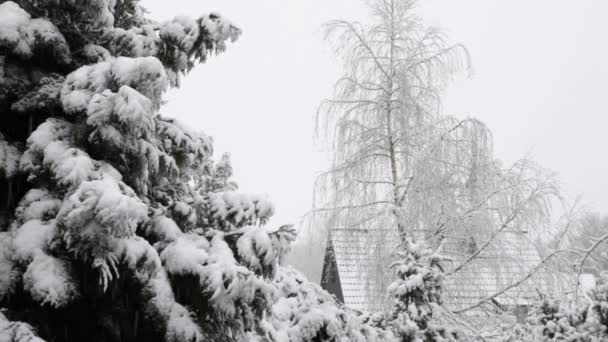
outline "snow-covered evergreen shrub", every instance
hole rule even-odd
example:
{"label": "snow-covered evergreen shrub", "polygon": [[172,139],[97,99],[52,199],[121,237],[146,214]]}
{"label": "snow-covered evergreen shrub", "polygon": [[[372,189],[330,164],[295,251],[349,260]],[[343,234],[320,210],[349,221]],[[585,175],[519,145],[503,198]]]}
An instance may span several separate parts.
{"label": "snow-covered evergreen shrub", "polygon": [[441,304],[441,290],[443,275],[443,271],[440,264],[442,257],[437,254],[433,254],[431,250],[425,247],[423,243],[415,243],[409,238],[405,240],[404,249],[400,254],[401,259],[392,264],[396,271],[397,279],[389,285],[388,291],[394,303],[392,312],[388,317],[389,325],[393,327],[396,335],[404,342],[416,342],[421,341],[428,342],[458,340],[458,335],[445,327],[435,326],[431,320],[436,307]]}
{"label": "snow-covered evergreen shrub", "polygon": [[[536,342],[539,340],[535,340],[534,330],[532,325],[525,323],[518,323],[506,329],[506,327],[497,331],[497,339],[491,341],[504,342]],[[490,329],[493,327],[489,327]]]}
{"label": "snow-covered evergreen shrub", "polygon": [[543,298],[539,306],[531,314],[530,321],[535,327],[537,337],[542,341],[562,341],[595,342],[608,340],[608,284],[604,278],[601,283],[588,293],[589,300],[583,303],[560,303],[559,301]]}
{"label": "snow-covered evergreen shrub", "polygon": [[601,336],[606,340],[608,340],[608,275],[603,274],[600,283],[593,289],[588,294],[592,303],[589,304],[589,311],[586,325],[586,329],[594,336]]}
{"label": "snow-covered evergreen shrub", "polygon": [[262,321],[260,334],[249,334],[250,341],[278,341],[282,342],[329,341],[379,341],[397,341],[392,331],[385,326],[381,326],[377,317],[352,311],[336,304],[334,297],[329,294],[317,285],[308,281],[298,272],[290,268],[279,268],[277,275],[271,285],[277,299],[266,317]]}
{"label": "snow-covered evergreen shrub", "polygon": [[580,307],[573,307],[570,305],[563,305],[560,301],[548,298],[543,298],[538,306],[531,314],[530,321],[534,327],[535,335],[542,341],[592,341],[585,329],[585,322],[587,317],[588,309],[587,305]]}

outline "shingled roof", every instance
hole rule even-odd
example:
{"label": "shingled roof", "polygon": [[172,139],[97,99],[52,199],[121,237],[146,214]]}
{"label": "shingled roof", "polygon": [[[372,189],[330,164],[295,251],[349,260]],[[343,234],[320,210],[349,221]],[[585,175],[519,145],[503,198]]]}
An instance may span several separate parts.
{"label": "shingled roof", "polygon": [[[547,292],[553,284],[543,268],[537,269],[542,260],[526,233],[503,230],[494,237],[488,237],[486,241],[478,237],[477,245],[481,246],[487,241],[491,241],[478,255],[456,272],[446,277],[444,284],[444,303],[449,309],[456,310],[469,307],[483,299],[495,294],[516,283],[529,273],[535,273],[528,280],[511,288],[495,298],[493,304],[511,307],[530,304],[538,297],[538,291]],[[388,266],[394,257],[390,255],[399,245],[399,237],[395,229],[376,230],[336,228],[331,230],[322,278],[322,286],[334,294],[340,289],[339,299],[352,309],[363,311],[377,311],[387,306],[386,288],[393,279]],[[445,266],[447,275],[456,267],[468,259],[470,255],[463,251],[463,245],[467,244],[467,239],[459,237],[447,237],[443,245],[443,254],[452,259]]]}
{"label": "shingled roof", "polygon": [[[550,288],[547,272],[542,268],[538,268],[542,261],[538,252],[525,232],[503,231],[496,236],[489,245],[463,267],[446,278],[444,285],[444,296],[446,304],[452,309],[460,309],[469,307],[477,303],[481,300],[503,292],[494,299],[495,304],[506,306],[528,305],[539,298],[539,291],[544,293]],[[448,272],[469,259],[469,255],[458,254],[454,244],[459,239],[449,239],[443,253],[454,260],[447,268]],[[517,284],[529,274],[531,275],[529,279]]]}
{"label": "shingled roof", "polygon": [[386,288],[393,277],[385,273],[389,272],[388,266],[392,260],[389,251],[394,251],[399,244],[399,237],[395,230],[337,229],[332,230],[329,236],[329,240],[322,277],[321,285],[331,293],[336,294],[335,289],[339,285],[342,298],[338,297],[350,308],[361,311],[377,311],[385,305],[386,298]]}

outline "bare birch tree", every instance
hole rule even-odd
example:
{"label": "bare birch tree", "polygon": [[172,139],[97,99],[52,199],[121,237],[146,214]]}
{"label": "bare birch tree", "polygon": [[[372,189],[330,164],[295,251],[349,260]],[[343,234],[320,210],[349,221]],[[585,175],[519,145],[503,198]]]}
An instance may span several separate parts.
{"label": "bare birch tree", "polygon": [[[433,27],[426,27],[414,12],[416,0],[376,0],[369,3],[373,14],[371,24],[338,20],[326,24],[326,37],[335,47],[344,64],[344,74],[335,85],[334,95],[320,105],[317,115],[317,130],[319,138],[327,142],[333,153],[332,167],[319,177],[315,185],[313,219],[314,224],[329,229],[362,229],[379,231],[396,229],[402,241],[409,235],[417,239],[428,239],[436,246],[449,237],[459,245],[451,248],[458,258],[448,271],[448,276],[454,276],[494,244],[502,232],[527,232],[537,230],[548,225],[552,199],[560,198],[559,185],[552,174],[525,158],[506,168],[493,155],[491,131],[482,123],[474,119],[460,120],[441,114],[441,100],[444,89],[455,73],[470,70],[470,59],[463,45],[450,43],[442,31]],[[379,254],[388,253],[386,243],[374,242]],[[521,277],[527,277],[527,270],[522,269]],[[513,285],[524,280],[513,278]],[[382,263],[387,259],[382,256],[377,259]]]}
{"label": "bare birch tree", "polygon": [[333,43],[345,66],[345,75],[336,83],[334,97],[323,102],[318,111],[317,124],[324,137],[333,142],[334,154],[332,169],[319,178],[314,200],[322,211],[329,211],[330,226],[358,226],[365,223],[366,218],[388,217],[397,227],[403,237],[407,232],[402,220],[402,208],[416,172],[414,160],[433,143],[429,130],[434,131],[438,123],[441,94],[453,73],[469,67],[469,56],[463,46],[450,44],[443,33],[435,28],[427,28],[413,12],[415,1],[380,0],[370,3],[374,23],[366,26],[360,23],[339,20],[326,23],[326,37]]}

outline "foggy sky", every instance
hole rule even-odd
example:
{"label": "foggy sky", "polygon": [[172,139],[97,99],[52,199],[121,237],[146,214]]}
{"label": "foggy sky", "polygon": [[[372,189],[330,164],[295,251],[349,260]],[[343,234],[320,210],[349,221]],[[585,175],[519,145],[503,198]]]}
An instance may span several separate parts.
{"label": "foggy sky", "polygon": [[[471,54],[474,70],[473,78],[457,77],[446,93],[444,113],[460,117],[473,116],[485,122],[493,132],[496,156],[508,163],[526,155],[558,173],[569,196],[583,194],[583,202],[603,213],[608,205],[608,162],[604,152],[608,144],[608,85],[608,38],[608,2],[601,0],[566,1],[562,0],[509,1],[479,0],[421,0],[420,12],[428,23],[444,28],[453,41],[463,43]],[[215,142],[216,157],[223,152],[231,153],[236,178],[243,191],[268,194],[278,210],[271,224],[294,223],[311,207],[312,185],[316,174],[326,166],[326,156],[313,141],[314,114],[320,101],[331,95],[332,86],[340,74],[340,68],[329,48],[322,40],[320,25],[330,19],[361,19],[365,14],[363,3],[357,0],[170,0],[144,0],[143,5],[149,9],[152,17],[160,20],[179,15],[195,16],[217,10],[241,27],[245,33],[237,43],[229,44],[227,53],[209,59],[207,64],[198,66],[183,80],[181,88],[168,94],[162,112],[212,136]]]}

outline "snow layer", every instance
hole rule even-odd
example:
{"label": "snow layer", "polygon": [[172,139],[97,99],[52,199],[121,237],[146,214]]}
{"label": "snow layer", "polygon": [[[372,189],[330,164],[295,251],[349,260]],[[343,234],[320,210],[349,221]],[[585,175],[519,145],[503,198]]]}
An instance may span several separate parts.
{"label": "snow layer", "polygon": [[323,340],[348,341],[397,341],[394,335],[388,331],[378,327],[370,317],[359,313],[348,311],[340,306],[331,295],[326,292],[317,285],[309,282],[295,270],[281,267],[272,283],[274,288],[276,300],[271,308],[271,314],[263,323],[263,329],[266,335],[272,340],[283,342],[303,342],[312,340],[323,335]]}
{"label": "snow layer", "polygon": [[29,59],[35,55],[37,51],[49,51],[56,60],[65,66],[71,62],[71,55],[69,47],[65,39],[59,30],[49,21],[43,18],[32,19],[31,16],[18,5],[12,1],[8,1],[0,4],[0,49],[7,50],[13,54],[22,58]]}
{"label": "snow layer", "polygon": [[190,166],[195,167],[200,164],[208,163],[213,152],[212,144],[213,142],[210,137],[202,133],[191,130],[172,119],[159,117],[156,121],[156,131],[159,140],[159,144],[163,150],[172,155],[180,155],[182,160],[179,166]]}
{"label": "snow layer", "polygon": [[174,221],[169,218],[165,216],[157,216],[148,223],[144,228],[143,234],[149,239],[153,241],[171,242],[176,240],[182,233],[180,229]]}
{"label": "snow layer", "polygon": [[192,274],[197,275],[203,271],[203,265],[207,265],[209,256],[207,252],[209,244],[205,238],[199,236],[186,234],[182,236],[166,247],[160,255],[162,261],[165,268],[169,274],[174,274],[183,275]]}
{"label": "snow layer", "polygon": [[[0,252],[6,253],[10,250],[12,254],[0,256],[0,269],[5,272],[0,278],[0,295],[12,291],[11,284],[19,273],[14,265],[19,265],[26,268],[23,274],[23,286],[33,299],[41,304],[46,304],[56,307],[63,307],[79,297],[75,280],[72,278],[68,263],[63,260],[54,257],[48,254],[51,243],[57,232],[54,219],[47,222],[37,219],[31,219],[11,232],[12,237],[6,239],[6,244]],[[30,192],[20,205],[36,198],[44,198],[43,191]],[[27,212],[23,210],[19,213]]]}
{"label": "snow layer", "polygon": [[192,318],[192,314],[183,306],[175,302],[173,291],[170,285],[164,270],[160,270],[156,275],[149,283],[149,291],[154,295],[147,304],[149,306],[148,310],[153,310],[161,314],[167,323],[165,340],[170,342],[187,341],[197,342],[204,341],[199,327]]}
{"label": "snow layer", "polygon": [[45,189],[32,189],[27,192],[21,200],[15,212],[18,219],[23,223],[32,220],[44,220],[55,217],[62,203],[62,201],[52,195]]}
{"label": "snow layer", "polygon": [[34,329],[30,325],[26,323],[20,322],[15,322],[9,321],[0,311],[0,342],[20,342],[24,341],[31,342],[45,342],[45,341],[36,336]]}
{"label": "snow layer", "polygon": [[13,145],[6,141],[0,132],[0,176],[10,178],[17,174],[19,167],[19,161],[21,157],[20,151]]}
{"label": "snow layer", "polygon": [[211,14],[203,16],[200,20],[201,29],[208,33],[211,39],[212,40],[223,43],[225,41],[229,39],[232,42],[236,41],[239,37],[241,33],[241,31],[238,27],[218,13],[211,13]]}
{"label": "snow layer", "polygon": [[[127,29],[118,27],[106,31],[106,38],[108,42],[107,48],[115,55],[134,57],[141,57],[156,56],[161,59],[166,68],[171,85],[179,85],[179,77],[192,69],[196,61],[204,62],[211,53],[225,50],[227,40],[234,41],[238,38],[241,32],[238,27],[218,14],[212,13],[201,17],[197,20],[180,16],[168,21],[152,25],[144,25]],[[158,28],[158,33],[154,30]]]}
{"label": "snow layer", "polygon": [[163,66],[157,58],[151,57],[130,58],[126,57],[118,57],[91,65],[87,65],[80,68],[68,75],[61,93],[61,99],[64,110],[68,113],[86,113],[89,106],[95,94],[100,94],[107,90],[116,91],[123,86],[128,86],[145,96],[156,106],[160,105],[161,94],[167,87],[167,77]]}
{"label": "snow layer", "polygon": [[98,180],[83,182],[71,196],[64,202],[59,214],[62,224],[73,229],[86,225],[89,221],[93,220],[99,224],[113,236],[117,238],[134,236],[137,225],[147,219],[147,206],[138,199],[134,192],[123,183],[116,182],[113,178],[106,177]]}
{"label": "snow layer", "polygon": [[20,161],[20,166],[21,170],[28,174],[30,179],[34,178],[36,174],[41,173],[43,166],[43,161],[45,148],[50,144],[56,141],[71,141],[72,138],[73,128],[72,124],[58,119],[49,119],[38,126],[34,132],[32,132],[27,140],[27,149],[23,154]]}
{"label": "snow layer", "polygon": [[236,228],[248,225],[264,224],[274,213],[274,207],[270,201],[265,197],[256,195],[245,194],[229,191],[228,192],[214,193],[209,193],[209,204],[211,216],[211,223],[223,229],[229,229]]}
{"label": "snow layer", "polygon": [[161,262],[156,250],[144,239],[138,236],[132,236],[128,238],[119,239],[117,242],[117,247],[114,253],[116,254],[122,265],[133,271],[141,278],[148,280],[161,270]]}
{"label": "snow layer", "polygon": [[153,102],[129,86],[121,86],[117,93],[113,93],[107,90],[100,94],[95,94],[92,98],[87,109],[88,116],[87,123],[92,126],[100,126],[115,120],[126,127],[131,131],[138,131],[143,130],[148,131],[152,131],[154,127],[154,123],[151,119],[153,111]]}
{"label": "snow layer", "polygon": [[9,232],[0,232],[0,300],[4,300],[5,298],[13,293],[18,282],[20,274],[15,263],[12,258],[13,251]]}
{"label": "snow layer", "polygon": [[13,241],[14,253],[13,259],[20,262],[27,263],[33,259],[39,254],[43,254],[56,232],[55,224],[54,220],[47,223],[37,220],[30,220],[17,229],[14,233]]}
{"label": "snow layer", "polygon": [[246,227],[241,229],[242,235],[237,241],[237,248],[238,254],[242,261],[251,269],[259,273],[263,273],[272,266],[274,262],[278,257],[277,251],[273,247],[272,241],[269,235],[261,228],[253,226],[255,227]]}
{"label": "snow layer", "polygon": [[69,146],[65,141],[54,141],[44,148],[43,165],[47,167],[52,173],[59,184],[66,186],[75,185],[91,179],[93,172],[96,168],[94,161],[83,151]]}
{"label": "snow layer", "polygon": [[33,299],[42,304],[47,304],[56,307],[62,307],[78,298],[79,293],[76,287],[76,282],[72,277],[67,262],[40,252],[28,266],[23,276],[24,289],[29,292]]}

